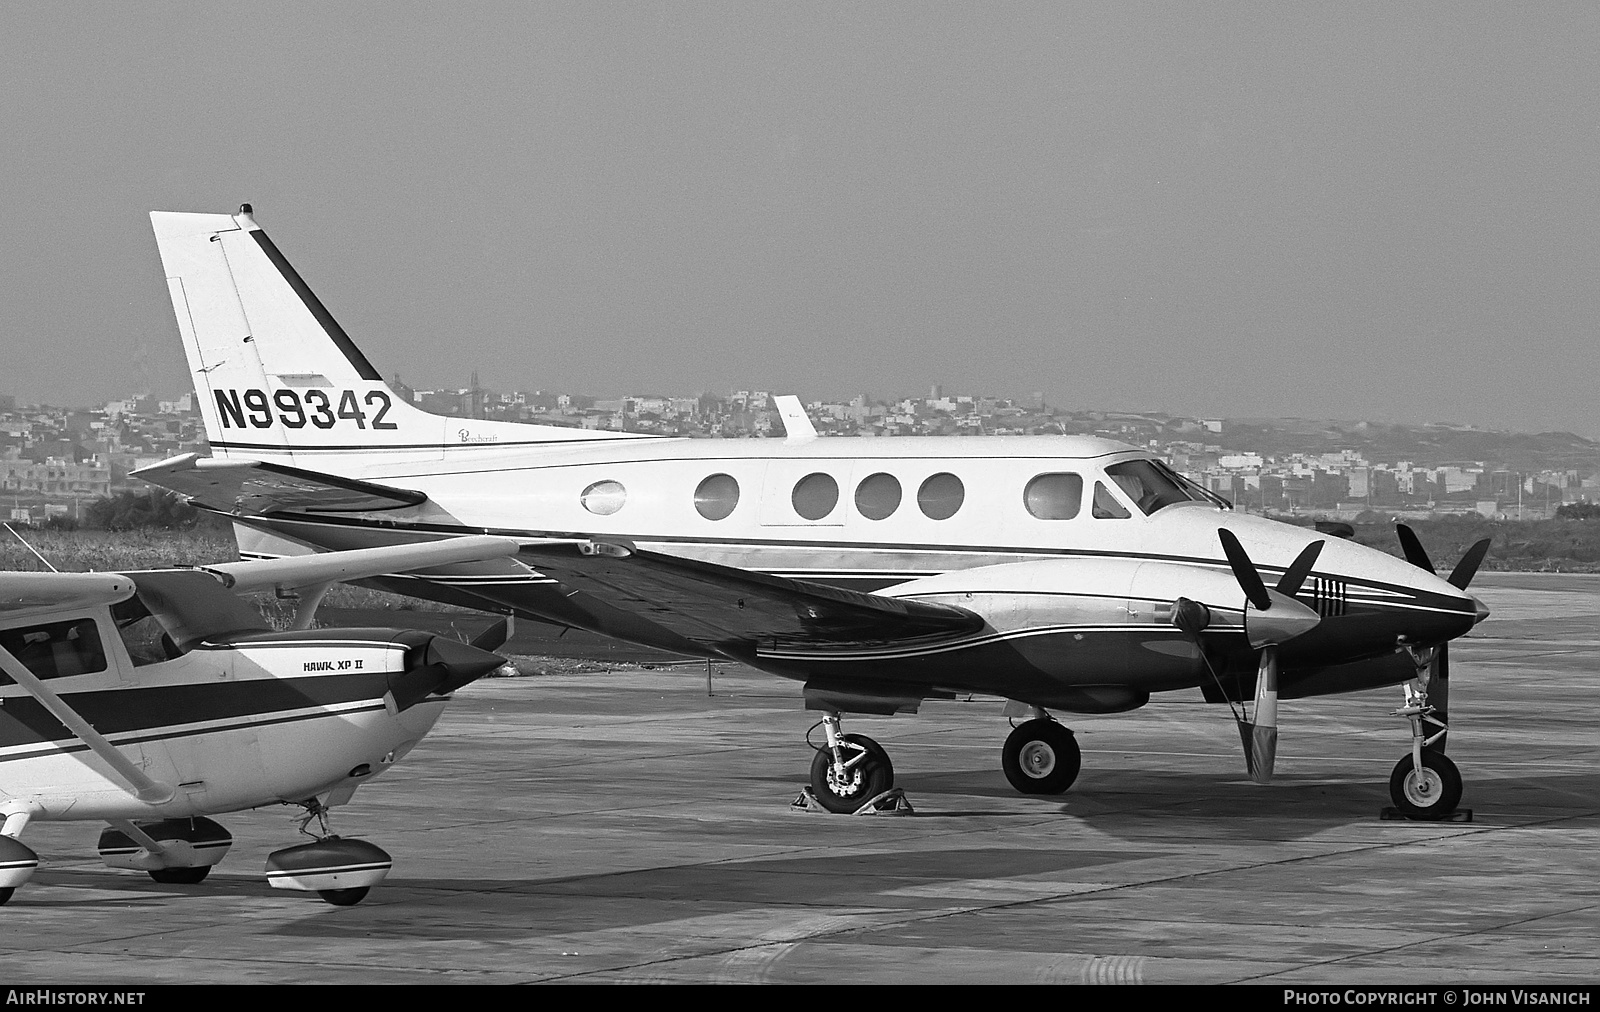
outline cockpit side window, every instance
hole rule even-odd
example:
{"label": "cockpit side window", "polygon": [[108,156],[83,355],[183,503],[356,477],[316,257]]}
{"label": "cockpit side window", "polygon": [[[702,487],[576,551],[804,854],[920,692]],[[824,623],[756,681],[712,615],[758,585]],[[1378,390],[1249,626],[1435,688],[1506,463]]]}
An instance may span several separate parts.
{"label": "cockpit side window", "polygon": [[[0,631],[0,644],[38,678],[47,679],[106,671],[107,662],[94,619],[86,617]],[[14,679],[0,673],[0,684],[14,684]]]}
{"label": "cockpit side window", "polygon": [[1106,473],[1138,508],[1147,515],[1152,514],[1164,507],[1175,503],[1195,501],[1183,487],[1152,460],[1131,460],[1107,466]]}
{"label": "cockpit side window", "polygon": [[1100,519],[1126,519],[1131,517],[1131,513],[1114,497],[1102,482],[1096,481],[1095,486],[1095,492],[1091,512],[1093,518]]}
{"label": "cockpit side window", "polygon": [[112,606],[111,613],[116,628],[135,666],[145,666],[177,658],[182,654],[165,629],[136,595]]}

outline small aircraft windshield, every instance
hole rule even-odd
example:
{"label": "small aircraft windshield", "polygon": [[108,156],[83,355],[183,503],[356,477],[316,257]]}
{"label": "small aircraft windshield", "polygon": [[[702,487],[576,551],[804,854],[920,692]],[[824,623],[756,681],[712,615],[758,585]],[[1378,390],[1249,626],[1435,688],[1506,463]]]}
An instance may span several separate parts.
{"label": "small aircraft windshield", "polygon": [[141,600],[136,596],[111,606],[111,614],[119,634],[135,666],[143,666],[177,658],[181,653],[159,621],[152,615]]}
{"label": "small aircraft windshield", "polygon": [[1191,502],[1209,502],[1215,505],[1221,505],[1218,499],[1177,474],[1159,461],[1141,459],[1122,462],[1106,467],[1106,473],[1146,516],[1172,504]]}

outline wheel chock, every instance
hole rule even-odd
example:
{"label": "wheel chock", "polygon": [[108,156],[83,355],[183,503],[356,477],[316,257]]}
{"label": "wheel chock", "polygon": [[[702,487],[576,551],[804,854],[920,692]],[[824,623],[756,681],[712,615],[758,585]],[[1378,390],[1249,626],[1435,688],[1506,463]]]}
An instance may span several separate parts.
{"label": "wheel chock", "polygon": [[1458,808],[1447,815],[1437,819],[1413,819],[1396,807],[1386,806],[1380,810],[1380,821],[1401,821],[1426,823],[1430,822],[1443,823],[1470,823],[1474,821],[1472,809]]}
{"label": "wheel chock", "polygon": [[[851,814],[859,816],[864,815],[882,815],[899,816],[916,814],[903,789],[896,787],[873,797]],[[811,787],[808,785],[801,788],[800,794],[789,806],[792,811],[833,814],[818,801]]]}

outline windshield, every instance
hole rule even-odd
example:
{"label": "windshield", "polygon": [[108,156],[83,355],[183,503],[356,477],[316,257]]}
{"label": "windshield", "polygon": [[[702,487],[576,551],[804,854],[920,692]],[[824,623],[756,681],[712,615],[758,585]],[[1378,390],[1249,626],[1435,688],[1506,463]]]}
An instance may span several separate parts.
{"label": "windshield", "polygon": [[1162,462],[1140,458],[1106,467],[1106,473],[1126,496],[1147,516],[1169,505],[1188,502],[1207,502],[1221,506],[1225,505],[1224,501],[1173,471]]}

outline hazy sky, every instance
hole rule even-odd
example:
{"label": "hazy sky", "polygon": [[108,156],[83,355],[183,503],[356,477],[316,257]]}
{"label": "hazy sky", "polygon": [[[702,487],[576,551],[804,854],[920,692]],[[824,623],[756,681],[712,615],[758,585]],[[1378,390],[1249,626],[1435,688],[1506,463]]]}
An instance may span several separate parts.
{"label": "hazy sky", "polygon": [[822,398],[954,390],[1013,396],[1040,389],[1052,404],[1210,415],[1462,420],[1491,427],[1600,433],[1600,6],[1593,3],[1153,4],[617,3],[0,3],[0,392],[62,405],[104,401],[142,385],[172,395],[188,384],[146,212],[233,210],[244,201],[378,368],[420,386],[466,386],[475,368],[488,388],[671,393],[763,388]]}

